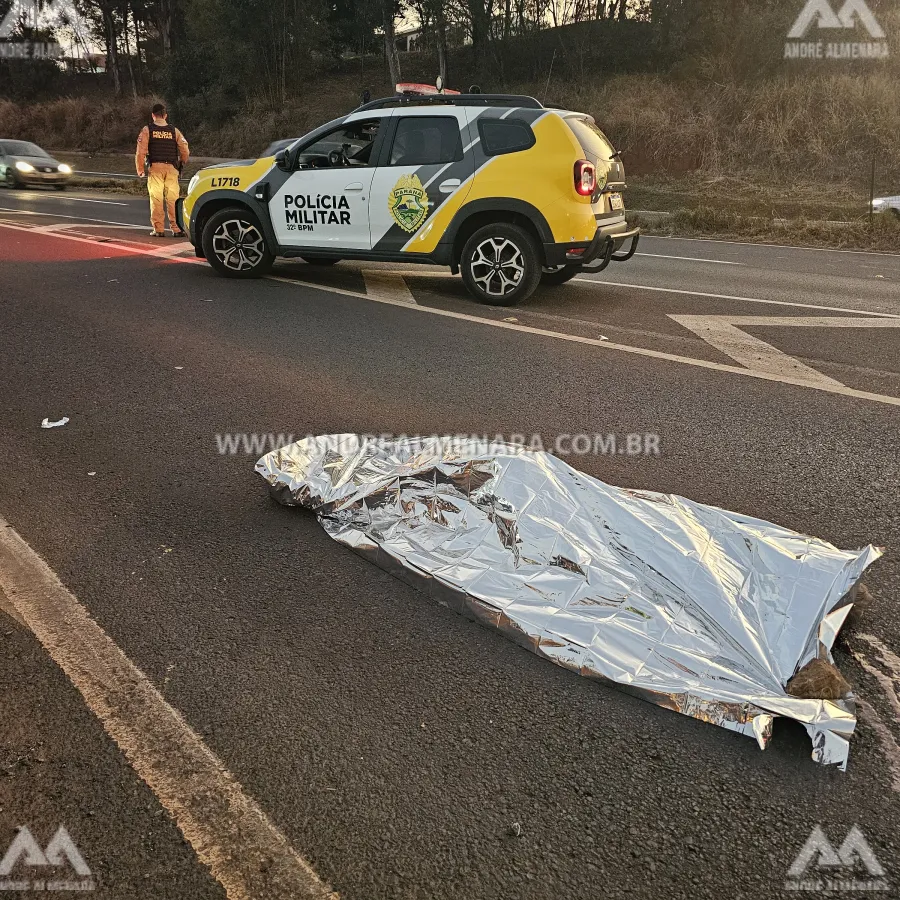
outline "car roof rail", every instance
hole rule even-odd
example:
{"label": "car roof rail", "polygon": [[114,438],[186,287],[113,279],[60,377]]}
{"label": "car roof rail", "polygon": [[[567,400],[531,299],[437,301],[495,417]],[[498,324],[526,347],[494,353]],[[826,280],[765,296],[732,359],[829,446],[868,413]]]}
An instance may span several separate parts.
{"label": "car roof rail", "polygon": [[520,108],[544,109],[544,107],[537,99],[524,95],[492,94],[435,94],[429,95],[407,94],[399,94],[394,96],[371,101],[358,107],[354,112],[386,108],[392,106],[498,106]]}

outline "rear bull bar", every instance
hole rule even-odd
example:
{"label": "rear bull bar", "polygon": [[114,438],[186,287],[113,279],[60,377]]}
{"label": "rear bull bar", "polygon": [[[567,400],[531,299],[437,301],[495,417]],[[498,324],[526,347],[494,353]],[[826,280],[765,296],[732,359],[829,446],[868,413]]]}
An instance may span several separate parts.
{"label": "rear bull bar", "polygon": [[[640,234],[640,228],[635,228],[617,235],[605,234],[598,230],[590,244],[583,251],[574,249],[567,252],[566,257],[567,262],[577,264],[592,273],[603,271],[612,262],[624,262],[629,260],[633,257],[637,250]],[[616,251],[624,245],[629,239],[631,244],[628,250],[622,253]],[[601,260],[598,265],[592,265],[597,259]]]}

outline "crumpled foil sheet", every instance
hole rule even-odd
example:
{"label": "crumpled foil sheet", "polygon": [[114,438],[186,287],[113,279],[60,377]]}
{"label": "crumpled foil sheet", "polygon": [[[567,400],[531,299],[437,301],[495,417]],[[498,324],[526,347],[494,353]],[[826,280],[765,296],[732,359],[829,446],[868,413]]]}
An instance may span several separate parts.
{"label": "crumpled foil sheet", "polygon": [[448,439],[367,440],[355,435],[326,435],[303,440],[264,455],[255,466],[279,502],[311,509],[330,536],[440,601],[558,664],[672,710],[751,736],[765,748],[776,715],[802,722],[813,740],[813,760],[845,768],[856,719],[852,694],[837,701],[802,699],[789,695],[784,686],[798,669],[816,656],[832,662],[830,650],[850,608],[862,571],[882,554],[874,546],[851,552],[764,521],[666,494],[618,488],[581,473],[554,456],[505,444]]}

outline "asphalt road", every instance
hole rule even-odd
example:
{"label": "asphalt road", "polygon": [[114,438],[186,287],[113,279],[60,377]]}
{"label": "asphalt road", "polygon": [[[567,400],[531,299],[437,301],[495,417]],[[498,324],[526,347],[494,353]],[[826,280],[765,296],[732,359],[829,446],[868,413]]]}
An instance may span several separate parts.
{"label": "asphalt road", "polygon": [[[698,898],[782,896],[789,866],[819,823],[836,847],[857,823],[899,897],[900,674],[867,635],[890,648],[900,645],[898,465],[900,257],[647,238],[632,263],[535,295],[526,307],[498,310],[477,306],[445,272],[347,263],[321,270],[297,261],[279,264],[273,279],[243,283],[219,278],[175,241],[151,241],[140,198],[0,191],[0,512],[227,768],[290,843],[343,898]],[[660,453],[572,455],[571,464],[611,483],[671,492],[772,520],[851,549],[871,542],[888,549],[866,579],[876,598],[861,627],[837,653],[839,665],[865,702],[846,774],[815,766],[804,730],[781,722],[766,753],[748,739],[576,678],[437,605],[331,541],[308,514],[275,506],[252,467],[259,452],[219,453],[221,435],[337,433],[540,435],[548,448],[562,434],[655,435]],[[0,854],[21,824],[29,825],[41,845],[64,823],[96,877],[96,897],[226,897],[150,789],[26,626],[3,613],[0,658],[4,720],[0,762]],[[740,340],[725,347],[715,340],[716,315],[738,325]],[[42,431],[40,421],[64,416],[67,426]]]}

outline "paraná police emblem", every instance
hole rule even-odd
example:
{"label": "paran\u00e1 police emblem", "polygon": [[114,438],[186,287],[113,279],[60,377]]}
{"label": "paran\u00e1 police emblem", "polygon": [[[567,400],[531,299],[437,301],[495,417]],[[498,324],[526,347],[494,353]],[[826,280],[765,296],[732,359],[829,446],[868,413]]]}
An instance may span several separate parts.
{"label": "paran\u00e1 police emblem", "polygon": [[392,217],[403,230],[410,233],[416,231],[424,221],[428,213],[428,197],[423,185],[416,174],[402,175],[388,196],[389,211]]}

